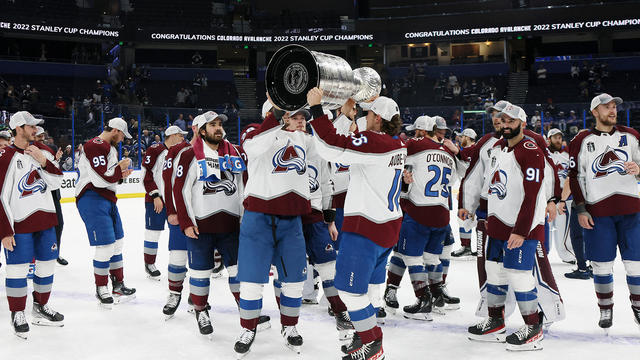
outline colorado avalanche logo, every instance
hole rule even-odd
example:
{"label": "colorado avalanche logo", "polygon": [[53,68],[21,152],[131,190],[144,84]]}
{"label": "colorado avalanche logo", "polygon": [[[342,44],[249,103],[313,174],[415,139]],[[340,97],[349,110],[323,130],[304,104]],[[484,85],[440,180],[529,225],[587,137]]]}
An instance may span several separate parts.
{"label": "colorado avalanche logo", "polygon": [[219,192],[224,191],[225,195],[230,196],[237,192],[237,187],[234,181],[234,174],[230,171],[225,171],[221,174],[224,174],[225,179],[220,181],[215,182],[209,181],[205,181],[203,187],[204,187],[203,192],[204,195],[215,194]]}
{"label": "colorado avalanche logo", "polygon": [[561,179],[566,179],[568,176],[568,164],[566,163],[559,163],[558,166],[558,177]]}
{"label": "colorado avalanche logo", "polygon": [[614,149],[608,146],[607,146],[606,150],[593,161],[592,166],[592,170],[594,174],[594,179],[602,177],[612,173],[618,172],[622,175],[626,174],[624,163],[629,159],[628,155],[625,151],[618,149]]}
{"label": "colorado avalanche logo", "polygon": [[295,170],[299,175],[303,175],[306,171],[306,157],[304,149],[297,145],[292,145],[290,139],[285,146],[276,152],[272,160],[272,163],[274,167],[273,173],[285,173],[291,170]]}
{"label": "colorado avalanche logo", "polygon": [[489,194],[493,194],[497,195],[498,199],[502,200],[506,197],[507,193],[507,186],[506,188],[507,180],[507,176],[506,172],[502,170],[497,170],[493,175],[491,180],[491,184],[489,188]]}
{"label": "colorado avalanche logo", "polygon": [[21,194],[20,198],[23,198],[34,194],[38,192],[45,193],[47,186],[46,182],[41,178],[35,166],[31,165],[31,170],[20,179],[18,183],[18,190]]}
{"label": "colorado avalanche logo", "polygon": [[341,164],[339,163],[335,163],[336,169],[335,173],[339,174],[337,173],[349,172],[350,165]]}
{"label": "colorado avalanche logo", "polygon": [[320,185],[318,179],[318,170],[313,166],[309,165],[308,168],[309,181],[310,191],[312,193],[316,192],[319,188]]}

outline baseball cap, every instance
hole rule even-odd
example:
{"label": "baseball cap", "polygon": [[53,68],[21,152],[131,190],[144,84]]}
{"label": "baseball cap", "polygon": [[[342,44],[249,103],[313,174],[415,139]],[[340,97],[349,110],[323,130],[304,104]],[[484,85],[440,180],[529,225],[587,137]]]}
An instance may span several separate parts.
{"label": "baseball cap", "polygon": [[616,105],[619,105],[623,103],[623,100],[619,97],[612,97],[611,95],[604,93],[602,93],[592,99],[590,107],[590,110],[593,110],[598,106],[602,104],[607,104],[611,102],[611,101],[615,101]]}
{"label": "baseball cap", "polygon": [[195,117],[193,121],[193,125],[197,126],[198,130],[199,129],[205,124],[215,120],[215,119],[220,118],[222,122],[224,122],[228,120],[227,116],[223,114],[217,114],[216,112],[212,111],[208,111]]}
{"label": "baseball cap", "polygon": [[130,139],[133,137],[129,134],[128,129],[128,127],[126,121],[121,118],[116,117],[109,120],[108,125],[109,127],[120,130],[124,133],[126,138]]}
{"label": "baseball cap", "polygon": [[370,110],[373,103],[374,102],[361,102],[357,104],[362,108],[363,111],[368,111]]}
{"label": "baseball cap", "polygon": [[527,116],[524,110],[520,107],[509,103],[500,113],[499,116],[506,115],[515,119],[519,119],[522,121],[526,123],[526,120]]}
{"label": "baseball cap", "polygon": [[[449,129],[444,118],[440,116],[434,116],[432,119],[434,120],[434,124],[437,130],[438,129],[445,130],[449,130]],[[433,129],[433,125],[432,124],[431,129]]]}
{"label": "baseball cap", "polygon": [[462,136],[466,136],[474,140],[477,138],[477,134],[474,130],[470,128],[467,128],[463,130],[461,134]]}
{"label": "baseball cap", "polygon": [[5,140],[10,140],[12,136],[10,132],[6,130],[2,130],[4,131],[0,131],[0,138],[7,139]]}
{"label": "baseball cap", "polygon": [[262,106],[261,115],[263,119],[266,117],[267,113],[271,111],[273,107],[273,106],[268,100],[264,102]]}
{"label": "baseball cap", "polygon": [[395,101],[387,97],[381,96],[375,99],[371,105],[370,110],[376,114],[382,116],[380,117],[389,122],[393,116],[400,114],[398,105]]}
{"label": "baseball cap", "polygon": [[501,112],[506,106],[510,104],[508,101],[505,100],[501,100],[489,107],[487,109],[488,112],[496,111]]}
{"label": "baseball cap", "polygon": [[303,108],[299,109],[289,113],[290,118],[291,117],[295,115],[300,113],[300,114],[304,115],[305,119],[310,119],[311,117],[311,115],[308,110],[307,110]]}
{"label": "baseball cap", "polygon": [[165,131],[165,136],[167,136],[167,137],[175,134],[179,134],[186,135],[187,133],[186,131],[182,131],[178,126],[172,125],[174,126],[169,126]]}
{"label": "baseball cap", "polygon": [[43,128],[40,126],[36,126],[36,136],[38,136],[44,133],[45,132],[44,128]]}
{"label": "baseball cap", "polygon": [[564,134],[560,130],[556,128],[553,128],[549,130],[547,134],[547,138],[549,138],[557,134]]}
{"label": "baseball cap", "polygon": [[428,124],[432,119],[431,117],[424,115],[417,117],[414,123],[406,127],[406,130],[412,131],[415,130],[427,130],[427,126]]}
{"label": "baseball cap", "polygon": [[15,129],[20,126],[27,125],[35,126],[43,123],[43,119],[36,119],[33,115],[26,111],[19,111],[15,113],[10,117],[9,125],[11,129]]}

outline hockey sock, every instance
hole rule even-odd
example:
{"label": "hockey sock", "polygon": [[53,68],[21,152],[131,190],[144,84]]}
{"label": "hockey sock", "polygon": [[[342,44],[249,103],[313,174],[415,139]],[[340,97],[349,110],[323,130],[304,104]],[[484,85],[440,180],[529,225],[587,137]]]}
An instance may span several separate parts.
{"label": "hockey sock", "polygon": [[95,253],[93,262],[95,282],[96,286],[107,286],[108,282],[109,269],[110,265],[109,260],[113,254],[114,248],[114,244],[109,244],[107,245],[101,245],[95,247]]}
{"label": "hockey sock", "polygon": [[406,268],[406,266],[402,258],[402,255],[394,252],[389,262],[389,266],[387,276],[387,284],[395,286],[396,288],[399,287],[401,281]]}
{"label": "hockey sock", "polygon": [[627,283],[629,288],[630,294],[630,300],[633,308],[640,311],[640,261],[629,261],[625,260],[624,263],[627,274]]}
{"label": "hockey sock", "polygon": [[[430,286],[435,284],[439,284],[442,283],[443,279],[442,274],[442,265],[441,263],[437,265],[427,265],[428,278]],[[432,289],[433,291],[433,286]]]}
{"label": "hockey sock", "polygon": [[487,293],[487,303],[489,308],[496,307],[501,307],[504,311],[504,307],[508,290],[508,285],[496,285],[487,283],[486,287]]}
{"label": "hockey sock", "polygon": [[216,268],[220,265],[222,261],[222,257],[220,253],[219,253],[217,249],[215,250],[214,251],[214,268]]}
{"label": "hockey sock", "polygon": [[591,264],[593,268],[595,290],[598,301],[598,306],[602,309],[609,309],[613,307],[613,266],[613,262],[597,262],[593,261]]}
{"label": "hockey sock", "polygon": [[459,230],[461,245],[461,246],[466,247],[470,247],[471,245],[471,229],[467,232],[464,227],[460,227]]}
{"label": "hockey sock", "polygon": [[322,284],[324,293],[334,313],[339,313],[348,310],[340,298],[339,298],[337,289],[334,287],[335,269],[335,261],[331,261],[326,263],[321,264],[317,264],[313,267],[315,272],[316,270],[322,280]]}
{"label": "hockey sock", "polygon": [[423,265],[413,265],[409,267],[409,273],[411,281],[415,296],[418,298],[422,297],[424,295],[427,284],[427,274]]}
{"label": "hockey sock", "polygon": [[168,275],[169,290],[181,293],[183,288],[183,283],[186,276],[187,270],[186,266],[187,258],[187,251],[183,250],[170,250],[169,256]]}
{"label": "hockey sock", "polygon": [[354,294],[342,291],[339,291],[339,295],[347,307],[351,321],[363,344],[382,338],[382,331],[377,325],[376,316],[377,312],[373,305],[370,302],[367,294]]}
{"label": "hockey sock", "polygon": [[123,281],[124,276],[123,273],[123,257],[122,255],[123,239],[119,239],[114,242],[113,254],[109,261],[109,273],[119,282]]}
{"label": "hockey sock", "polygon": [[240,322],[243,328],[251,330],[255,330],[257,326],[262,307],[262,298],[263,284],[242,282],[240,284],[240,298],[239,302]]}
{"label": "hockey sock", "polygon": [[232,265],[227,268],[228,276],[229,274],[228,282],[229,288],[236,302],[236,304],[239,304],[240,294],[240,283],[237,279],[237,265]]}
{"label": "hockey sock", "polygon": [[145,264],[155,264],[158,246],[158,242],[161,232],[162,231],[149,230],[145,230],[144,251],[144,260]]}
{"label": "hockey sock", "polygon": [[505,269],[509,285],[512,286],[519,309],[526,325],[535,325],[539,323],[539,318],[537,313],[538,305],[538,298],[536,286],[536,280],[532,274],[531,270],[525,270]]}
{"label": "hockey sock", "polygon": [[489,306],[488,309],[488,313],[489,317],[495,318],[499,318],[504,319],[504,315],[505,307],[504,305],[502,306],[497,306],[493,307]]}
{"label": "hockey sock", "polygon": [[34,290],[33,295],[34,301],[41,305],[45,305],[48,302],[52,288],[54,271],[56,260],[51,260],[45,261],[37,260],[33,282],[33,288]]}
{"label": "hockey sock", "polygon": [[273,281],[274,291],[276,302],[278,306],[279,309],[280,307],[281,287],[281,283],[278,279],[274,279]]}
{"label": "hockey sock", "polygon": [[209,296],[210,278],[211,273],[213,269],[201,270],[195,270],[191,269],[189,282],[190,284],[190,298],[196,310],[200,311],[206,308],[207,301]]}
{"label": "hockey sock", "polygon": [[302,300],[303,282],[296,282],[290,283],[282,282],[281,286],[280,305],[281,323],[284,326],[292,326],[297,324],[299,316]]}
{"label": "hockey sock", "polygon": [[10,312],[24,311],[26,306],[27,292],[27,274],[29,270],[29,263],[22,264],[6,264],[6,280],[5,278],[6,291]]}
{"label": "hockey sock", "polygon": [[445,246],[444,246],[441,254],[440,255],[440,262],[442,266],[442,282],[446,284],[446,279],[447,277],[450,264],[451,253],[453,249],[453,244]]}

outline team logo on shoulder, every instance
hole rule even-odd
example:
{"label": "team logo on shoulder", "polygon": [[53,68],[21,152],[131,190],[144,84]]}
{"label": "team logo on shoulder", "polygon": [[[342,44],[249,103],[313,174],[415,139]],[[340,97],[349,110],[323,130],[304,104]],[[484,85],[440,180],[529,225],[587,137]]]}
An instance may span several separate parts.
{"label": "team logo on shoulder", "polygon": [[624,164],[629,158],[628,154],[624,151],[620,149],[614,149],[609,146],[608,145],[604,152],[595,159],[592,164],[592,170],[594,174],[594,178],[599,178],[617,172],[622,175],[626,174]]}
{"label": "team logo on shoulder", "polygon": [[339,163],[334,163],[335,167],[336,165],[336,169],[335,173],[338,173],[349,172],[350,165],[347,165]]}
{"label": "team logo on shoulder", "polygon": [[310,190],[311,194],[315,192],[319,189],[320,185],[318,179],[318,171],[314,166],[310,165],[308,167],[309,182]]}
{"label": "team logo on shoulder", "polygon": [[93,142],[97,144],[103,144],[104,142],[101,138],[97,137],[93,139]]}
{"label": "team logo on shoulder", "polygon": [[531,141],[526,141],[523,145],[526,149],[530,149],[533,150],[538,148],[536,144]]}
{"label": "team logo on shoulder", "polygon": [[203,194],[206,195],[215,194],[219,192],[224,192],[226,196],[230,196],[237,192],[237,187],[234,181],[234,174],[230,171],[223,171],[220,175],[226,179],[215,182],[211,181],[205,181],[203,187]]}
{"label": "team logo on shoulder", "polygon": [[505,171],[501,170],[496,170],[492,176],[491,180],[491,184],[489,188],[489,195],[493,194],[497,196],[501,201],[505,198],[507,194],[507,175]]}
{"label": "team logo on shoulder", "polygon": [[21,194],[20,198],[22,198],[38,193],[45,193],[47,186],[46,182],[41,178],[35,166],[32,165],[31,170],[23,176],[21,178],[18,183],[18,190]]}
{"label": "team logo on shoulder", "polygon": [[272,160],[272,163],[274,167],[273,173],[286,173],[291,170],[295,170],[299,175],[303,175],[306,171],[306,155],[304,149],[300,146],[291,144],[291,140],[288,140],[287,144],[276,152]]}

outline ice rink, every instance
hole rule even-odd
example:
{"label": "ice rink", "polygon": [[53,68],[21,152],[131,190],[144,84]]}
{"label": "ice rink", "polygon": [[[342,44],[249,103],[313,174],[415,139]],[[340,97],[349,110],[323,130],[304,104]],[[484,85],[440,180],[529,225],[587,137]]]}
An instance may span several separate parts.
{"label": "ice rink", "polygon": [[[162,272],[162,282],[146,279],[143,263],[144,207],[142,198],[118,200],[125,231],[124,259],[125,283],[137,289],[137,299],[109,310],[100,309],[94,296],[95,291],[92,264],[93,251],[89,246],[85,230],[74,203],[63,204],[65,223],[61,255],[71,263],[65,267],[57,265],[50,305],[65,316],[65,326],[61,328],[31,326],[29,337],[26,341],[14,336],[11,329],[4,285],[5,267],[0,270],[0,359],[214,359],[235,359],[233,345],[241,330],[237,309],[224,277],[212,281],[210,299],[214,332],[212,341],[199,335],[195,317],[187,312],[186,295],[174,319],[165,321],[162,309],[168,293],[166,276],[168,231],[163,232],[159,246],[157,265]],[[640,351],[640,331],[633,320],[622,263],[618,260],[615,265],[614,324],[607,338],[597,326],[599,314],[592,281],[566,279],[563,274],[572,269],[572,265],[563,264],[552,251],[551,260],[556,279],[565,303],[567,319],[552,325],[543,342],[544,350],[530,353],[507,353],[503,344],[489,344],[469,341],[466,336],[466,328],[479,320],[474,314],[479,295],[474,261],[452,261],[447,282],[450,294],[461,298],[462,309],[441,316],[435,315],[432,323],[405,319],[398,315],[390,315],[383,327],[386,359],[487,359],[491,358],[522,359],[638,359]],[[305,340],[300,359],[337,359],[341,355],[333,318],[329,317],[326,305],[303,305],[298,329]],[[269,284],[265,289],[264,312],[272,317],[272,328],[258,334],[251,352],[245,359],[297,359],[297,355],[285,348],[280,332],[279,317],[272,288]],[[398,296],[401,306],[413,303],[414,299],[409,277],[405,276]],[[515,312],[507,321],[508,333],[522,324],[522,318]],[[27,318],[31,320],[31,298],[27,302]],[[189,293],[187,283],[183,295]]]}

